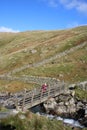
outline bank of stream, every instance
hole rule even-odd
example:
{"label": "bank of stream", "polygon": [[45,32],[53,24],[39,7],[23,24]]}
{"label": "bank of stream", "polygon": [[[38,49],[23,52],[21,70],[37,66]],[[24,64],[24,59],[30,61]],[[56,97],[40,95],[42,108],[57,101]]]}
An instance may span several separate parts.
{"label": "bank of stream", "polygon": [[36,114],[40,116],[44,116],[52,120],[55,119],[59,121],[62,121],[64,125],[68,125],[72,127],[72,128],[75,127],[81,128],[85,128],[85,126],[80,124],[80,122],[79,121],[72,118],[68,118],[61,116],[63,117],[55,115],[50,113],[51,114],[47,114],[44,109],[42,105],[37,105],[39,106],[36,106],[30,109],[30,111],[31,111]]}

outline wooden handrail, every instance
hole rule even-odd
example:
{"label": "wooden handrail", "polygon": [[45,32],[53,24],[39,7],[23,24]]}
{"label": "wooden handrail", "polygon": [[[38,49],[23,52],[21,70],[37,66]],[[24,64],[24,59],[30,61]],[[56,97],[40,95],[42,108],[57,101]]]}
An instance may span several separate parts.
{"label": "wooden handrail", "polygon": [[[65,92],[65,86],[64,82],[60,83],[59,83],[52,86],[50,85],[49,85],[44,93],[41,89],[42,88],[36,89],[35,89],[32,91],[24,91],[24,93],[20,96],[15,97],[17,100],[16,99],[17,103],[16,102],[14,103],[16,106],[16,107],[20,106],[23,111],[25,108],[27,109],[34,106],[39,104],[45,101],[50,97],[54,97],[59,95],[61,93]],[[9,101],[15,98],[10,98],[6,100]]]}

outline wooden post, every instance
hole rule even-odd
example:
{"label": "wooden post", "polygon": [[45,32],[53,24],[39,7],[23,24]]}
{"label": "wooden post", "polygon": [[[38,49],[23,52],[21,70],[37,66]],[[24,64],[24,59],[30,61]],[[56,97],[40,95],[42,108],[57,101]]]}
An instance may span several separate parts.
{"label": "wooden post", "polygon": [[63,82],[64,93],[66,93],[66,89],[64,79]]}
{"label": "wooden post", "polygon": [[40,101],[41,103],[43,93],[42,88],[41,90]]}
{"label": "wooden post", "polygon": [[48,87],[48,98],[50,95],[50,84]]}
{"label": "wooden post", "polygon": [[31,107],[33,103],[34,93],[33,91],[31,101]]}
{"label": "wooden post", "polygon": [[18,110],[18,103],[17,94],[15,94],[15,102],[16,110]]}
{"label": "wooden post", "polygon": [[54,96],[56,96],[56,85],[54,85]]}
{"label": "wooden post", "polygon": [[59,82],[59,93],[61,93],[62,86]]}
{"label": "wooden post", "polygon": [[24,111],[25,102],[26,94],[26,89],[24,89],[24,95],[22,107],[22,111]]}

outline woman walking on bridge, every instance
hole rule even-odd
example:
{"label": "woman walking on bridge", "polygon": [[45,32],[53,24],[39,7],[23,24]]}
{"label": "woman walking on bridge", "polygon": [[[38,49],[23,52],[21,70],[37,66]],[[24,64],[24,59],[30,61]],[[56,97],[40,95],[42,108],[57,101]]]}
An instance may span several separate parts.
{"label": "woman walking on bridge", "polygon": [[47,89],[48,85],[46,83],[42,85],[42,92],[45,92]]}

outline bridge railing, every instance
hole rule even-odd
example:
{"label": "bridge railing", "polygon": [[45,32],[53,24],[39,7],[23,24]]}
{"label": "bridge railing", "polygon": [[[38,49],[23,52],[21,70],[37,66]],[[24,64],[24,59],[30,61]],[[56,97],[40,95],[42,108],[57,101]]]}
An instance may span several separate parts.
{"label": "bridge railing", "polygon": [[23,93],[22,91],[19,95],[19,93],[14,95],[15,96],[6,98],[5,102],[8,103],[6,104],[11,106],[15,105],[18,110],[18,108],[19,106],[22,110],[30,108],[41,103],[45,101],[50,97],[55,97],[59,95],[60,93],[64,93],[66,88],[65,87],[65,83],[63,82],[56,82],[58,83],[53,84],[55,85],[49,84],[45,92],[42,91],[42,88],[35,88],[35,89],[31,91],[26,91],[25,89]]}
{"label": "bridge railing", "polygon": [[40,88],[33,91],[27,92],[25,92],[23,98],[20,100],[18,105],[23,109],[26,108],[26,109],[32,107],[41,103],[45,101],[50,97],[54,97],[65,91],[65,84],[64,83],[60,83],[58,84],[57,84],[53,86],[51,86],[49,85],[45,92],[41,91],[43,90],[41,89]]}

